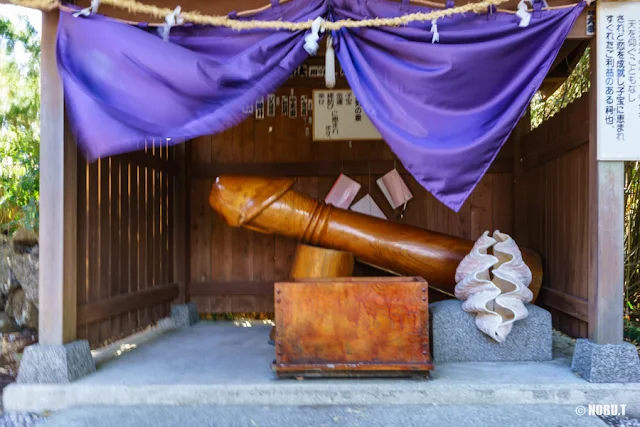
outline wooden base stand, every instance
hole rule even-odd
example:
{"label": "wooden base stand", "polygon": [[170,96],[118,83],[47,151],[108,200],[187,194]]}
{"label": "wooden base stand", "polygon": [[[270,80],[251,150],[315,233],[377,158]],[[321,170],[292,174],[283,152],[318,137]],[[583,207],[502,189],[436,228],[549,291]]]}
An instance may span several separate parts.
{"label": "wooden base stand", "polygon": [[302,279],[290,282],[281,282],[275,284],[276,318],[276,359],[272,367],[279,378],[358,377],[425,377],[433,367],[429,346],[428,301],[427,283],[422,278],[410,277],[356,278],[357,277],[337,278]]}
{"label": "wooden base stand", "polygon": [[381,369],[376,365],[363,364],[359,365],[349,364],[347,365],[343,364],[333,365],[333,369],[329,370],[326,365],[303,365],[295,367],[279,366],[275,360],[272,364],[272,369],[280,379],[290,378],[294,378],[298,380],[304,379],[321,378],[405,378],[426,379],[430,379],[430,372],[433,368],[432,364],[425,366],[390,365],[386,367],[388,369]]}

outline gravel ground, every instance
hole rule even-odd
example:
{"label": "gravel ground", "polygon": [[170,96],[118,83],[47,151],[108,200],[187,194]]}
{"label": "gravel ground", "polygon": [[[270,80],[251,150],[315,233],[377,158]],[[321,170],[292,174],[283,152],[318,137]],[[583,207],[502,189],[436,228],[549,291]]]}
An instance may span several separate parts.
{"label": "gravel ground", "polygon": [[51,415],[42,426],[49,427],[270,427],[460,427],[606,427],[606,423],[597,417],[576,415],[574,406],[546,405],[496,405],[492,406],[476,405],[443,406],[417,405],[343,406],[339,405],[321,406],[286,406],[223,405],[219,406],[175,407],[150,406],[106,407],[89,407],[73,408]]}
{"label": "gravel ground", "polygon": [[601,416],[600,418],[604,421],[610,426],[617,427],[640,427],[640,419],[636,418],[621,417],[607,416]]}
{"label": "gravel ground", "polygon": [[42,425],[44,418],[36,414],[22,413],[4,413],[0,415],[0,427],[32,427],[38,425]]}
{"label": "gravel ground", "polygon": [[[0,427],[46,427],[47,423],[45,418],[41,416],[36,414],[22,413],[9,413],[7,414],[0,414]],[[636,418],[605,416],[604,416],[599,417],[609,426],[616,427],[640,427],[640,419]],[[240,420],[241,417],[236,418],[237,415],[229,417],[236,421],[233,421],[226,423],[223,420],[221,424],[216,423],[212,425],[216,425],[233,426],[236,422],[240,423],[237,425],[245,425],[242,421],[248,421],[246,420]],[[161,411],[159,408],[151,412],[162,413],[164,409],[164,411],[173,412],[177,412],[184,411],[184,408],[176,410],[173,408],[164,408]],[[110,415],[107,413],[103,413],[105,412],[103,408],[95,408],[94,414],[99,414],[102,416],[99,418],[104,418],[104,415]],[[259,415],[267,415],[265,414],[253,414],[259,416],[255,418],[261,425],[263,421]],[[219,412],[226,413],[226,410],[218,411],[213,410],[215,414],[217,411],[217,419],[221,414]],[[306,419],[308,420],[313,419],[317,419],[318,414],[313,414],[314,415]],[[65,420],[67,421],[62,423],[65,424],[68,422],[77,422],[80,420],[76,419],[74,420]],[[248,412],[254,412],[256,408],[248,407]],[[163,424],[161,421],[159,425],[157,422],[152,424],[155,426],[162,426]],[[118,414],[119,410],[115,410],[116,414],[113,418],[118,418]],[[146,413],[144,418],[151,418],[149,413]],[[169,418],[171,417],[166,417],[167,413],[166,413],[160,418]],[[363,410],[365,408],[361,408],[360,411],[356,410],[353,411],[357,413]],[[333,417],[333,421],[337,421],[339,417]],[[253,422],[247,425],[260,425]],[[450,407],[448,412],[452,410],[454,411],[456,410]],[[335,407],[338,411],[343,408]],[[91,423],[87,418],[83,419]],[[168,425],[172,425],[168,419]],[[428,419],[432,417],[426,416],[425,418]],[[302,421],[299,417],[297,421]],[[342,423],[336,423],[336,425],[340,425]],[[306,414],[304,414],[308,416],[312,414]],[[360,426],[360,423],[355,424]],[[497,427],[501,424],[496,424]],[[56,415],[54,419],[58,418]],[[83,423],[81,420],[79,424]],[[530,424],[524,423],[528,426]],[[286,408],[290,410],[292,408]],[[346,412],[352,412],[351,410]],[[225,418],[223,415],[221,418]],[[432,418],[430,421],[434,421]],[[284,421],[283,419],[278,421]],[[72,410],[71,412],[77,411]],[[426,425],[431,425],[427,423]],[[72,424],[75,426],[77,424]],[[360,420],[363,421],[367,422],[364,420]]]}

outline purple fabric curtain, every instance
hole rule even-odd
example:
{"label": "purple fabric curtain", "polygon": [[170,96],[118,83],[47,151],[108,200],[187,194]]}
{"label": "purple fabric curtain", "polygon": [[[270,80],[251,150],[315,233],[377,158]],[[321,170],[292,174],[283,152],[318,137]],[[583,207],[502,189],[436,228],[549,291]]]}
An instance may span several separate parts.
{"label": "purple fabric curtain", "polygon": [[[505,13],[455,15],[438,21],[439,43],[432,44],[431,22],[414,23],[406,27],[345,29],[333,33],[337,56],[357,99],[397,156],[418,182],[449,207],[458,211],[492,162],[541,83],[577,16],[585,6],[584,2],[572,8],[535,12],[528,27],[520,29],[517,15]],[[169,42],[163,41],[154,27],[130,25],[97,15],[75,18],[70,13],[61,13],[58,35],[58,62],[71,124],[80,148],[88,160],[133,151],[170,138],[172,143],[222,131],[241,122],[247,116],[242,110],[260,97],[275,91],[309,55],[303,48],[306,31],[239,31],[191,24],[171,29]],[[272,0],[273,7],[245,19],[305,21],[328,15],[330,19],[360,19],[368,17],[393,17],[428,8],[386,0],[294,0],[281,5]]]}
{"label": "purple fabric curtain", "polygon": [[[59,71],[64,85],[66,105],[75,137],[80,149],[88,160],[137,150],[169,138],[175,143],[199,136],[219,132],[241,122],[247,115],[242,111],[246,106],[253,105],[258,97],[275,91],[309,55],[303,48],[305,32],[255,30],[238,32],[230,29],[193,25],[171,28],[169,43],[163,41],[155,28],[144,25],[132,26],[98,15],[76,18],[62,11],[58,30],[57,53]],[[312,20],[326,13],[327,0],[305,0],[276,5],[247,19],[302,21]]]}
{"label": "purple fabric curtain", "polygon": [[[458,211],[491,164],[542,82],[568,33],[584,6],[584,2],[570,8],[534,12],[528,27],[518,28],[520,19],[514,14],[505,13],[457,15],[438,20],[439,43],[432,44],[431,22],[414,23],[407,27],[385,28],[342,29],[333,33],[337,56],[351,87],[366,113],[403,164],[420,184],[451,209]],[[331,20],[373,17],[393,17],[428,9],[412,5],[384,0],[332,0]]]}

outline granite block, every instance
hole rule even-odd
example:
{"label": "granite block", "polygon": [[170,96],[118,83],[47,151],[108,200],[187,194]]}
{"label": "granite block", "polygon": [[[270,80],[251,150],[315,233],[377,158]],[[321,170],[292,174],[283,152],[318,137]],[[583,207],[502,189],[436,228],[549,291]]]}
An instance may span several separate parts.
{"label": "granite block", "polygon": [[512,330],[503,343],[499,343],[479,330],[475,324],[475,315],[462,311],[462,301],[451,299],[437,302],[430,304],[430,321],[432,333],[431,337],[433,358],[435,363],[456,362],[499,362],[522,361],[547,361],[552,359],[552,331],[551,316],[549,312],[535,305],[526,305],[528,312],[528,317],[514,323]]}
{"label": "granite block", "polygon": [[586,339],[577,339],[571,367],[572,371],[576,373],[588,381],[596,383],[636,383],[640,382],[640,361],[637,349],[632,343],[612,344],[596,344]]}
{"label": "granite block", "polygon": [[174,319],[176,327],[188,327],[198,322],[199,320],[199,316],[196,305],[193,303],[188,303],[186,304],[180,304],[172,305],[171,312],[171,317]]}
{"label": "granite block", "polygon": [[17,379],[17,383],[69,383],[85,376],[95,371],[95,365],[88,341],[82,340],[63,345],[46,345],[36,344],[25,348],[22,358]]}

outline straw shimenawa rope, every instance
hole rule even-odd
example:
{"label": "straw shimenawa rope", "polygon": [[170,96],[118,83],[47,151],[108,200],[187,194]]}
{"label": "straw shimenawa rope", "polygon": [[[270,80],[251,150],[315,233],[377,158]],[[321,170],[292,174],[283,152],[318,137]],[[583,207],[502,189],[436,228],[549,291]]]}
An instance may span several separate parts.
{"label": "straw shimenawa rope", "polygon": [[[430,12],[417,12],[393,18],[372,18],[360,20],[351,20],[325,21],[321,24],[321,28],[327,31],[338,30],[342,28],[360,28],[364,27],[403,26],[415,21],[430,21],[458,14],[487,12],[490,7],[499,5],[510,0],[485,0],[477,3],[469,3],[462,6],[452,8],[435,10]],[[215,16],[203,15],[196,11],[188,12],[180,12],[184,20],[192,23],[231,28],[235,30],[244,30],[263,29],[297,31],[312,29],[312,20],[301,22],[249,20],[240,20],[232,19],[227,16]],[[172,9],[159,7],[138,2],[134,0],[101,0],[100,4],[105,4],[134,13],[145,14],[163,20],[167,16],[174,12]],[[63,7],[57,0],[9,0],[12,4],[43,10],[50,10]]]}
{"label": "straw shimenawa rope", "polygon": [[52,10],[59,7],[60,3],[54,0],[7,0],[12,4],[29,8],[41,10],[46,11]]}

